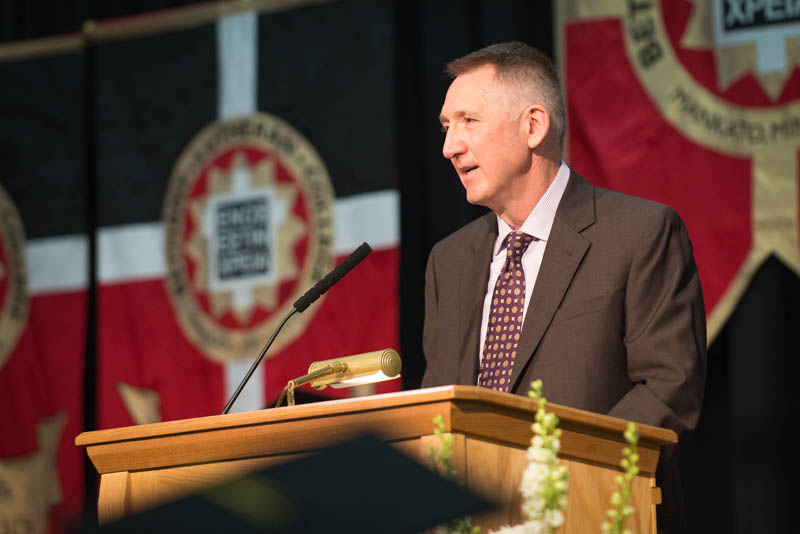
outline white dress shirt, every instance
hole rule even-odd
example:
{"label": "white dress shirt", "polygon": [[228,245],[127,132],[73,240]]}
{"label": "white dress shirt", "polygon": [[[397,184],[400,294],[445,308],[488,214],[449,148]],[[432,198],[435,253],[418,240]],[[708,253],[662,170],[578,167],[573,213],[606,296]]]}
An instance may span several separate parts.
{"label": "white dress shirt", "polygon": [[502,246],[507,235],[511,232],[518,230],[530,235],[534,238],[522,256],[521,260],[525,277],[525,297],[523,311],[523,324],[529,306],[532,293],[538,274],[557,208],[566,187],[570,172],[563,160],[554,180],[523,223],[517,230],[512,228],[497,215],[498,236],[495,242],[483,310],[481,325],[480,359],[482,360],[487,328],[491,305],[491,298],[495,285],[506,259],[506,255]]}

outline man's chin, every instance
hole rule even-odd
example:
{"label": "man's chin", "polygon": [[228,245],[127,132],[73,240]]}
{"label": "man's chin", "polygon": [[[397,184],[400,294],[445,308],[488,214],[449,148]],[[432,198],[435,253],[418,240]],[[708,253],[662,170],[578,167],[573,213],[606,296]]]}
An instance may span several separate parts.
{"label": "man's chin", "polygon": [[483,206],[488,207],[486,195],[481,192],[473,191],[466,189],[466,201],[471,204]]}

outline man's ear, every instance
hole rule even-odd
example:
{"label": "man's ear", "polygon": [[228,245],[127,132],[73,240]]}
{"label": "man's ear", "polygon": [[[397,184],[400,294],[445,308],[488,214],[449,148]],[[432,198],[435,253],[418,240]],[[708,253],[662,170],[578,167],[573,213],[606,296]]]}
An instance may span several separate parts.
{"label": "man's ear", "polygon": [[527,107],[523,112],[524,128],[525,126],[528,145],[531,150],[539,147],[546,137],[550,128],[550,118],[548,110],[543,106],[536,104]]}

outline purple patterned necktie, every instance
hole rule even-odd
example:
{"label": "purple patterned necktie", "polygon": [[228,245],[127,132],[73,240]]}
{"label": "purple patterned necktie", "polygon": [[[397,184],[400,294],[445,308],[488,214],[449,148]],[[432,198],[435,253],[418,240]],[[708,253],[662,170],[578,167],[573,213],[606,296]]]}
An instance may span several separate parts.
{"label": "purple patterned necktie", "polygon": [[508,391],[511,374],[521,331],[525,294],[525,279],[521,258],[533,237],[522,232],[516,231],[509,234],[505,239],[507,254],[505,263],[496,282],[492,298],[484,348],[480,369],[479,385],[501,391]]}

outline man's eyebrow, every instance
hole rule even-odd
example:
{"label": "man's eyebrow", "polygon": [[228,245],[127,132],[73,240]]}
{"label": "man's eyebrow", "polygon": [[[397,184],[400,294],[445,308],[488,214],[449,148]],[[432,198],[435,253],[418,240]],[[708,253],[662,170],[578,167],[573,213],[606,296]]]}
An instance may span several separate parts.
{"label": "man's eyebrow", "polygon": [[[462,117],[468,113],[465,111],[457,111],[452,114],[454,116],[451,118],[457,118]],[[439,120],[442,124],[446,122],[449,122],[450,119],[449,119],[445,116],[441,114],[439,116]]]}

